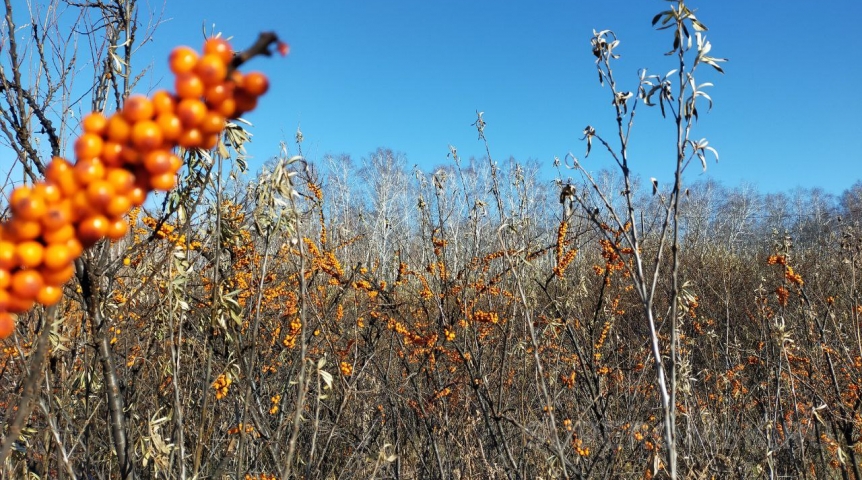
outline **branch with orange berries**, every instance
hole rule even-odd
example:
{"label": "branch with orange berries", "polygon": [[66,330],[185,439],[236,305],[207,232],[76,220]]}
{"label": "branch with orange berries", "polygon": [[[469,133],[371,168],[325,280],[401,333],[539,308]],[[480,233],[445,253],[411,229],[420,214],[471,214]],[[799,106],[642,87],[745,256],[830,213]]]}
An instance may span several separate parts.
{"label": "branch with orange berries", "polygon": [[12,216],[0,225],[0,339],[9,337],[15,330],[16,315],[27,311],[37,304],[52,306],[63,298],[63,285],[74,276],[74,262],[87,249],[103,238],[117,240],[126,236],[129,226],[125,217],[132,208],[142,205],[152,191],[168,191],[176,187],[176,176],[183,163],[174,151],[176,147],[210,149],[216,146],[228,121],[256,108],[258,99],[270,88],[267,77],[261,72],[242,73],[237,69],[256,55],[271,56],[273,47],[284,57],[289,47],[272,32],[266,32],[247,50],[235,53],[227,40],[214,36],[204,43],[202,55],[190,47],[176,47],[169,56],[169,68],[175,76],[174,93],[161,89],[151,96],[133,95],[126,99],[121,110],[109,116],[94,111],[82,120],[82,132],[74,144],[75,163],[55,156],[46,168],[44,181],[15,188],[8,198]]}

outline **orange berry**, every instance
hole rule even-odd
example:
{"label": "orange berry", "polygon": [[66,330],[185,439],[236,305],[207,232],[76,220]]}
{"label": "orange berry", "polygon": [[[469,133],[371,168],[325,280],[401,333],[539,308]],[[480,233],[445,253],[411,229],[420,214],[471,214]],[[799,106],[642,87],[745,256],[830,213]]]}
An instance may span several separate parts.
{"label": "orange berry", "polygon": [[29,310],[35,305],[34,298],[25,298],[15,297],[14,292],[10,292],[10,295],[7,304],[6,310],[11,313],[15,313],[18,314],[23,313]]}
{"label": "orange berry", "polygon": [[105,165],[98,159],[89,159],[87,160],[79,161],[74,168],[74,174],[78,185],[85,187],[94,181],[103,179],[105,175]]}
{"label": "orange berry", "polygon": [[218,113],[227,118],[236,118],[236,100],[232,97],[226,99],[220,103],[212,106],[213,111]]}
{"label": "orange berry", "polygon": [[163,137],[162,132],[156,122],[149,120],[146,120],[135,123],[132,129],[132,141],[135,147],[144,150],[151,150],[160,147],[163,141]]}
{"label": "orange berry", "polygon": [[82,255],[83,251],[83,246],[77,238],[73,237],[64,242],[69,250],[71,256],[76,259]]}
{"label": "orange berry", "polygon": [[[0,339],[4,339],[10,337],[14,333],[15,327],[15,320],[13,316],[9,313],[5,311],[0,311]],[[8,292],[1,292],[7,296],[8,296]]]}
{"label": "orange berry", "polygon": [[144,159],[143,165],[151,175],[156,175],[170,171],[171,166],[170,153],[165,150],[155,150],[146,155]]}
{"label": "orange berry", "polygon": [[8,308],[9,304],[10,296],[8,289],[11,283],[11,274],[10,276],[10,283],[5,287],[0,288],[0,312],[5,312]]}
{"label": "orange berry", "polygon": [[176,114],[179,118],[185,128],[192,128],[198,126],[207,114],[207,107],[201,100],[194,98],[185,98],[177,105]]}
{"label": "orange berry", "polygon": [[154,105],[150,99],[143,95],[132,95],[125,100],[122,111],[122,114],[125,120],[130,124],[134,124],[143,121],[152,119],[155,113]]}
{"label": "orange berry", "polygon": [[199,59],[194,71],[201,79],[204,85],[213,85],[225,80],[227,73],[227,67],[225,62],[216,54],[207,54]]}
{"label": "orange berry", "polygon": [[120,167],[123,163],[123,151],[125,147],[124,144],[117,143],[112,141],[106,141],[103,147],[102,154],[100,158],[106,166],[113,167]]}
{"label": "orange berry", "polygon": [[217,112],[211,111],[207,111],[199,126],[203,134],[217,134],[224,130],[226,122],[225,117]]}
{"label": "orange berry", "polygon": [[0,269],[9,271],[18,266],[16,252],[16,244],[6,240],[0,240]]}
{"label": "orange berry", "polygon": [[211,85],[206,88],[204,98],[209,106],[218,105],[226,99],[232,97],[234,90],[234,84],[226,82],[222,82],[217,84]]}
{"label": "orange berry", "polygon": [[91,214],[82,220],[77,227],[78,239],[85,248],[91,246],[104,237],[108,231],[109,225],[108,219],[104,215],[98,214]]}
{"label": "orange berry", "polygon": [[269,82],[267,77],[262,72],[248,72],[244,77],[242,87],[245,91],[256,97],[258,97],[266,93],[269,87]]}
{"label": "orange berry", "polygon": [[[6,290],[10,286],[11,282],[11,274],[9,270],[0,267],[0,290]],[[2,306],[0,306],[0,310],[2,310]]]}
{"label": "orange berry", "polygon": [[233,115],[239,117],[243,113],[251,111],[255,109],[257,105],[257,97],[243,90],[239,90],[234,97],[236,104],[236,110]]}
{"label": "orange berry", "polygon": [[172,112],[166,112],[158,115],[155,121],[157,125],[161,130],[164,141],[174,142],[178,139],[182,132],[183,128],[182,122],[178,116]]}
{"label": "orange berry", "polygon": [[198,54],[192,48],[184,46],[181,46],[174,48],[169,57],[169,65],[172,72],[177,75],[191,72],[194,68],[198,59]]}
{"label": "orange berry", "polygon": [[106,181],[110,183],[114,188],[117,194],[127,194],[135,184],[135,177],[133,173],[124,168],[108,168],[106,174]]}
{"label": "orange berry", "polygon": [[87,199],[92,208],[103,212],[108,204],[115,195],[115,187],[106,180],[98,180],[89,184],[86,191]]}
{"label": "orange berry", "polygon": [[107,216],[116,218],[121,217],[130,211],[132,207],[132,202],[126,194],[119,194],[111,198],[104,210]]}
{"label": "orange berry", "polygon": [[222,38],[218,37],[213,37],[208,39],[207,39],[204,45],[203,52],[206,55],[217,55],[224,64],[229,64],[232,60],[234,56],[234,53],[232,48],[228,42]]}
{"label": "orange berry", "polygon": [[45,306],[52,306],[58,303],[63,297],[63,291],[62,286],[44,285],[39,291],[36,296],[36,301]]}
{"label": "orange berry", "polygon": [[101,136],[105,131],[107,124],[107,118],[101,113],[97,112],[93,112],[84,117],[81,125],[83,132],[95,134]]}
{"label": "orange berry", "polygon": [[33,193],[37,196],[43,198],[47,205],[56,203],[62,199],[63,195],[58,186],[52,183],[38,182],[33,187]]}
{"label": "orange berry", "polygon": [[175,174],[170,172],[166,172],[161,174],[151,176],[150,181],[150,185],[154,190],[163,191],[167,192],[171,190],[176,186],[177,182]]}
{"label": "orange berry", "polygon": [[22,186],[13,190],[10,196],[9,201],[13,214],[19,218],[25,220],[38,220],[44,215],[47,207],[45,200],[34,192],[33,188],[26,186]]}
{"label": "orange berry", "polygon": [[112,241],[116,241],[121,239],[125,237],[129,230],[129,226],[127,222],[124,218],[120,217],[109,221],[108,229],[106,233],[106,237]]}
{"label": "orange berry", "polygon": [[14,217],[4,225],[9,239],[20,242],[20,241],[33,240],[39,237],[42,233],[42,226],[39,220],[26,220],[20,217],[16,218]]}
{"label": "orange berry", "polygon": [[104,142],[101,136],[93,133],[83,133],[76,141],[74,145],[74,149],[76,157],[79,160],[96,158],[101,156]]}
{"label": "orange berry", "polygon": [[120,114],[114,114],[108,120],[108,124],[106,128],[106,134],[107,140],[122,144],[126,143],[128,141],[131,134],[131,126]]}
{"label": "orange berry", "polygon": [[55,244],[49,244],[45,249],[43,264],[46,269],[51,270],[59,270],[72,263],[75,259],[69,246],[64,243],[57,243]]}
{"label": "orange berry", "polygon": [[70,263],[60,268],[55,270],[45,268],[39,269],[45,285],[61,286],[68,282],[74,275],[75,271],[74,263]]}
{"label": "orange berry", "polygon": [[203,136],[199,148],[206,150],[211,150],[218,145],[219,138],[219,134],[207,134]]}
{"label": "orange berry", "polygon": [[46,169],[45,176],[47,180],[58,186],[62,194],[67,197],[78,190],[78,185],[74,175],[74,170],[72,165],[64,159],[59,157],[54,157]]}
{"label": "orange berry", "polygon": [[179,171],[183,165],[183,161],[176,155],[172,153],[169,158],[170,160],[171,167],[168,171],[175,173]]}
{"label": "orange berry", "polygon": [[43,262],[45,248],[40,242],[33,240],[20,242],[16,248],[16,258],[19,265],[26,268],[34,268],[39,266]]}
{"label": "orange berry", "polygon": [[194,148],[198,148],[202,144],[203,136],[201,132],[198,128],[192,128],[184,131],[178,140],[178,144],[182,147],[187,149]]}
{"label": "orange berry", "polygon": [[204,84],[199,76],[192,74],[181,74],[176,77],[175,84],[175,89],[179,98],[200,98],[204,92]]}
{"label": "orange berry", "polygon": [[47,230],[42,233],[42,238],[47,244],[62,243],[67,241],[75,237],[76,233],[75,227],[70,222],[58,228],[51,230]]}
{"label": "orange berry", "polygon": [[173,112],[176,102],[174,96],[166,90],[159,90],[154,93],[151,99],[156,115]]}
{"label": "orange berry", "polygon": [[44,285],[44,281],[41,274],[38,271],[30,269],[19,270],[12,274],[11,283],[11,293],[20,299],[25,301],[34,300],[39,291]]}
{"label": "orange berry", "polygon": [[70,224],[73,220],[73,216],[71,208],[72,204],[71,200],[67,198],[62,201],[49,205],[46,209],[45,213],[40,220],[42,227],[44,227],[43,236],[46,232],[59,229],[66,225]]}
{"label": "orange berry", "polygon": [[137,185],[128,192],[127,196],[131,203],[133,207],[139,207],[143,205],[146,200],[147,194],[147,188]]}

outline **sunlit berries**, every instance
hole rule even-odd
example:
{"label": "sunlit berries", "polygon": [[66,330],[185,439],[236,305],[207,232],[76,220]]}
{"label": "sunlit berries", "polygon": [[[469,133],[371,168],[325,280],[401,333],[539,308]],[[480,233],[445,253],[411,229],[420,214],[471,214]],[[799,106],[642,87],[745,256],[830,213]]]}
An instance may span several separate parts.
{"label": "sunlit berries", "polygon": [[118,241],[127,234],[129,226],[125,216],[131,208],[142,205],[150,191],[167,191],[175,188],[182,161],[174,151],[175,147],[212,149],[216,146],[227,121],[253,109],[269,86],[267,77],[258,72],[243,74],[233,69],[234,51],[222,38],[211,38],[204,43],[203,55],[185,46],[174,48],[169,57],[169,68],[176,76],[174,83],[175,94],[161,89],[149,97],[138,95],[128,97],[120,111],[108,116],[95,111],[81,120],[81,134],[73,144],[74,163],[55,156],[47,165],[44,181],[14,189],[9,196],[11,217],[0,226],[0,339],[10,336],[15,330],[15,314],[23,313],[36,303],[49,306],[61,301],[63,285],[74,276],[74,262],[86,248],[105,238]]}

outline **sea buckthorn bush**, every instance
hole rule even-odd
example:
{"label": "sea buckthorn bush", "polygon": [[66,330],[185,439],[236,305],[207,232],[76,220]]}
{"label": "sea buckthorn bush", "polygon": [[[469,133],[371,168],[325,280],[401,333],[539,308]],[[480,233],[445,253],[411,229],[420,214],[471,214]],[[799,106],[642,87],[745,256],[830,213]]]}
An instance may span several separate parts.
{"label": "sea buckthorn bush", "polygon": [[[862,342],[859,272],[862,265],[862,183],[835,199],[813,189],[769,196],[708,181],[691,182],[676,194],[609,170],[569,179],[560,160],[558,182],[543,182],[539,162],[492,158],[495,125],[479,116],[474,124],[487,157],[462,159],[454,146],[439,168],[409,170],[406,155],[381,148],[356,161],[346,154],[314,158],[303,152],[304,132],[280,147],[258,173],[246,172],[247,128],[231,119],[251,110],[267,89],[266,76],[236,68],[278,41],[266,36],[250,49],[234,53],[221,37],[210,37],[201,51],[178,46],[167,59],[174,78],[147,97],[133,95],[133,71],[122,70],[94,87],[94,112],[82,118],[66,161],[45,132],[46,163],[19,144],[26,184],[4,190],[6,211],[0,231],[0,404],[4,413],[0,470],[2,478],[670,478],[667,432],[667,409],[675,414],[673,433],[677,478],[860,478]],[[644,305],[642,263],[648,269],[671,266],[668,238],[661,233],[672,197],[678,200],[677,276],[660,269],[654,286],[652,330]],[[612,61],[621,51],[608,31],[596,32],[590,44],[609,87]],[[640,96],[611,93],[621,125],[652,91],[645,83]],[[666,372],[671,401],[665,409],[656,357]],[[597,146],[604,132],[588,127],[583,140]],[[685,2],[671,2],[675,12],[692,25]],[[660,87],[648,103],[658,103],[665,81],[643,76]],[[100,11],[112,25],[124,25],[107,7]],[[634,221],[618,214],[630,205],[638,212]],[[36,117],[34,132],[52,129]]]}

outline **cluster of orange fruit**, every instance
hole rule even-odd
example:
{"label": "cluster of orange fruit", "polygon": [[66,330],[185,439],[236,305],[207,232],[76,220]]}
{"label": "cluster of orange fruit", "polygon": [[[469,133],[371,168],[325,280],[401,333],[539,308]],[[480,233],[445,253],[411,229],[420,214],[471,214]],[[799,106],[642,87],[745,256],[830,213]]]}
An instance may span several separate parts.
{"label": "cluster of orange fruit", "polygon": [[255,108],[258,97],[268,90],[268,78],[260,72],[241,73],[231,67],[235,55],[229,43],[221,38],[210,38],[205,42],[202,56],[189,47],[176,47],[169,56],[170,69],[175,75],[175,94],[159,90],[151,96],[134,95],[127,98],[121,110],[108,117],[95,111],[82,120],[82,133],[74,144],[75,164],[56,156],[46,168],[44,181],[14,189],[9,198],[11,217],[0,226],[0,338],[7,338],[15,328],[15,314],[27,311],[36,303],[49,306],[61,301],[63,285],[74,276],[74,263],[84,250],[103,238],[116,240],[126,236],[129,226],[124,217],[133,207],[142,205],[150,191],[167,191],[175,187],[182,160],[173,152],[175,147],[211,149],[215,147],[227,121]]}

